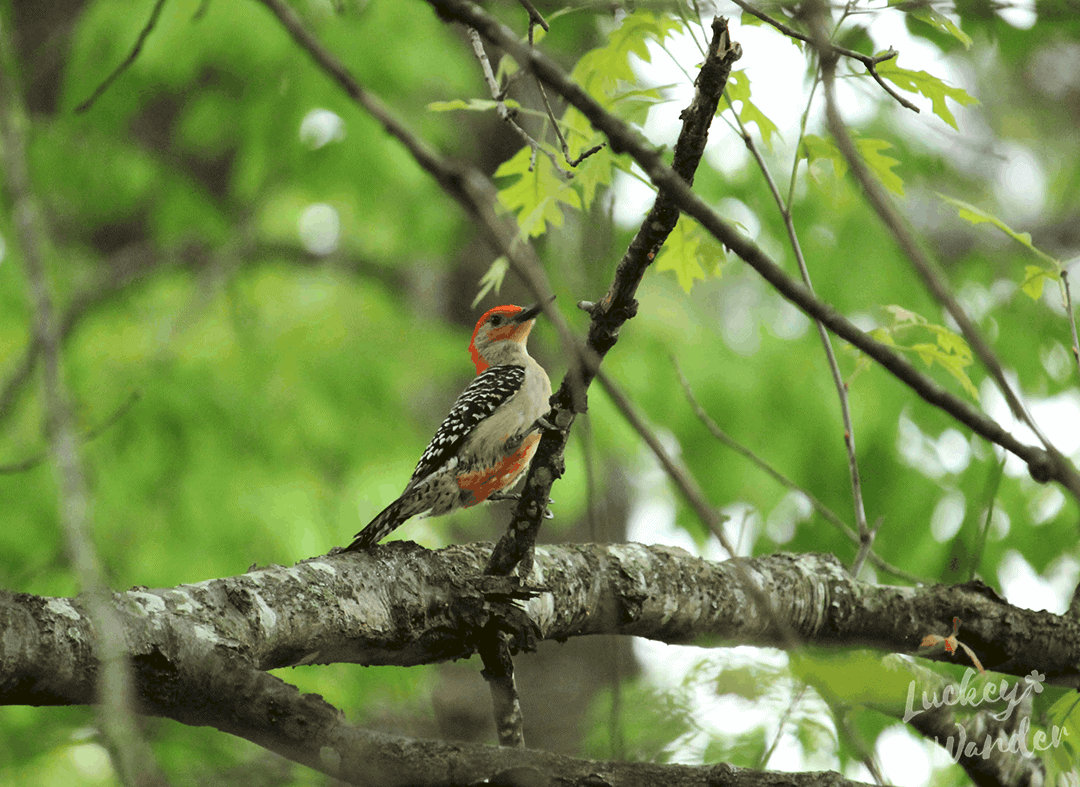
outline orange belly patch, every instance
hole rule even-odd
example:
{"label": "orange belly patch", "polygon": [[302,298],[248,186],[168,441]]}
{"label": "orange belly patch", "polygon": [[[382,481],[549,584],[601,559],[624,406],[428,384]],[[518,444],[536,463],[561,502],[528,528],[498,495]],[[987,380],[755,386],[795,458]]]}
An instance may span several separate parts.
{"label": "orange belly patch", "polygon": [[458,486],[465,492],[469,493],[468,497],[463,496],[462,507],[469,507],[484,501],[491,495],[514,484],[527,468],[540,438],[540,434],[532,434],[525,439],[517,451],[501,460],[493,466],[481,468],[477,470],[459,475],[456,480]]}

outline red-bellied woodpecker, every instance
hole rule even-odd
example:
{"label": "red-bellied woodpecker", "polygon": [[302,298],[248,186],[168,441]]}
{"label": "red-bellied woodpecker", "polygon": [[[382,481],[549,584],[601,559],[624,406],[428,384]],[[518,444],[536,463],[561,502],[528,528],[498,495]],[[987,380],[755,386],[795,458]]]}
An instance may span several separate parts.
{"label": "red-bellied woodpecker", "polygon": [[505,305],[490,309],[478,321],[469,347],[478,375],[458,398],[422,456],[402,494],[360,531],[345,551],[362,549],[372,546],[411,517],[419,515],[441,515],[457,509],[476,505],[511,487],[524,474],[536,450],[544,415],[549,411],[550,381],[544,370],[527,352],[526,342],[540,308]]}

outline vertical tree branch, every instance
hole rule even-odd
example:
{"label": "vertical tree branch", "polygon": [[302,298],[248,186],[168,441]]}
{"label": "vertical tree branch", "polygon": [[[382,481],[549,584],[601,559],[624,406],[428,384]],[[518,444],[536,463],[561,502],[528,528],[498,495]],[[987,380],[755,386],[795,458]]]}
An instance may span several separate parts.
{"label": "vertical tree branch", "polygon": [[[598,303],[586,305],[592,319],[589,329],[588,346],[600,361],[616,343],[621,325],[636,314],[637,304],[634,296],[644,274],[677,222],[680,210],[672,196],[661,186],[652,208],[619,263],[610,290]],[[713,35],[708,55],[698,75],[694,99],[681,115],[683,124],[674,152],[673,168],[684,184],[691,186],[708,138],[708,131],[733,64],[741,55],[741,45],[730,40],[725,19],[718,17],[712,22]],[[545,503],[551,484],[560,473],[566,435],[547,430],[541,440],[526,480],[519,509],[533,510]],[[531,556],[540,521],[516,517],[495,547],[488,570],[495,574],[508,574],[520,563],[519,575],[526,576],[531,568]],[[569,427],[575,411],[575,388],[587,389],[598,367],[583,367],[575,379],[573,368],[552,398],[554,409],[564,415],[560,426]]]}
{"label": "vertical tree branch", "polygon": [[126,660],[125,632],[103,581],[101,567],[87,531],[89,500],[78,452],[71,411],[60,368],[60,336],[45,266],[53,256],[49,234],[33,189],[27,162],[27,141],[29,122],[13,76],[16,72],[10,37],[3,19],[0,29],[0,143],[6,187],[12,203],[12,215],[27,276],[34,321],[34,340],[41,350],[47,433],[59,489],[59,520],[63,524],[72,566],[87,595],[87,606],[97,634],[94,646],[101,664],[97,695],[102,732],[111,749],[118,774],[124,784],[137,787],[166,783],[136,727],[134,693]]}

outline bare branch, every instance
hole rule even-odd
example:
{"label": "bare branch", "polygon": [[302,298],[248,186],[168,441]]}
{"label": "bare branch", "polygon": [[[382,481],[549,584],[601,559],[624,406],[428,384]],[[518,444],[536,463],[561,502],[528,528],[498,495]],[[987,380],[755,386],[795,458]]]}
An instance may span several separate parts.
{"label": "bare branch", "polygon": [[[837,393],[844,430],[843,438],[848,457],[849,473],[851,484],[854,515],[861,543],[867,550],[872,539],[867,526],[855,441],[853,422],[851,416],[847,385],[843,379],[826,326],[819,320],[814,320]],[[794,222],[790,206],[784,201],[764,159],[742,121],[736,113],[736,119],[744,142],[752,154],[764,176],[767,184],[781,214],[804,283],[811,293],[815,294]],[[857,560],[853,570],[855,575],[862,561]],[[794,167],[798,167],[798,153]]]}
{"label": "bare branch", "polygon": [[[716,439],[749,460],[784,487],[802,494],[820,515],[853,543],[861,544],[860,536],[821,501],[808,490],[787,477],[747,447],[740,443],[720,428],[699,403],[687,379],[681,369],[676,359],[671,358],[687,399],[698,418]],[[898,568],[887,562],[871,550],[869,556],[872,563],[882,570],[894,576],[916,583],[927,583],[927,579]]]}
{"label": "bare branch", "polygon": [[[103,422],[89,430],[81,437],[80,442],[90,442],[107,430],[124,416],[138,400],[140,396],[139,391],[133,391]],[[0,465],[0,475],[9,475],[25,472],[38,466],[49,459],[50,452],[45,450],[19,462],[6,465]]]}
{"label": "bare branch", "polygon": [[[926,632],[951,630],[954,610],[964,610],[965,640],[988,669],[1023,677],[1035,669],[1047,675],[1047,685],[1080,687],[1080,622],[1064,616],[1014,607],[980,582],[916,587],[877,585],[855,580],[832,555],[786,554],[712,562],[670,547],[619,543],[539,545],[533,573],[522,578],[544,592],[519,603],[540,641],[604,634],[641,636],[658,642],[785,647],[779,622],[753,613],[746,575],[752,575],[775,607],[778,619],[793,627],[801,643],[825,646],[864,646],[887,652],[916,653]],[[462,577],[480,577],[491,553],[491,543],[462,544],[434,551],[396,540],[363,553],[340,553],[304,560],[292,567],[270,566],[237,576],[160,589],[136,589],[116,594],[114,601],[139,668],[181,669],[192,661],[212,662],[226,645],[250,658],[253,669],[273,670],[300,664],[342,663],[410,666],[470,657],[476,653],[475,612],[480,590]],[[25,645],[0,664],[0,704],[84,701],[94,695],[86,677],[97,668],[98,651],[81,647],[91,628],[83,598],[59,599],[49,606],[30,595],[0,591],[0,615],[29,627]],[[918,653],[921,660],[953,663],[953,657],[943,649]],[[515,634],[512,651],[524,644]],[[612,608],[621,614],[597,614]],[[319,605],[307,602],[316,593]]]}
{"label": "bare branch", "polygon": [[[857,60],[863,64],[874,79],[890,96],[907,109],[919,113],[920,108],[900,95],[888,84],[879,75],[876,68],[877,64],[897,57],[898,53],[890,48],[887,52],[877,56],[870,56],[830,43],[826,46],[835,54]],[[780,21],[757,9],[743,0],[731,0],[745,11],[767,23],[789,37],[808,43],[814,43],[811,37],[794,29]]]}
{"label": "bare branch", "polygon": [[[140,33],[130,53],[106,78],[95,90],[92,95],[77,106],[74,110],[76,114],[85,113],[112,84],[116,79],[134,63],[141,51],[145,42],[156,25],[166,0],[157,0],[146,24]],[[201,14],[202,9],[196,12],[197,16]]]}

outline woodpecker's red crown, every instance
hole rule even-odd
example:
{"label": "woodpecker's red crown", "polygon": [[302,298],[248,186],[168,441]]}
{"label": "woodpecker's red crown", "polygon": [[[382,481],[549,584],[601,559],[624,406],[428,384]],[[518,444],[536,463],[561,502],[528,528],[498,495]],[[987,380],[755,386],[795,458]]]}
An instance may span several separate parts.
{"label": "woodpecker's red crown", "polygon": [[490,309],[479,320],[475,328],[469,348],[478,376],[492,365],[502,361],[497,358],[505,353],[507,341],[521,345],[522,352],[540,309],[540,305],[524,308],[514,305],[502,305]]}

